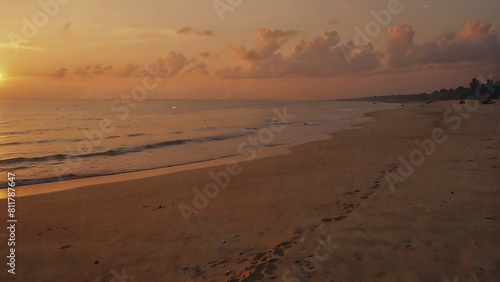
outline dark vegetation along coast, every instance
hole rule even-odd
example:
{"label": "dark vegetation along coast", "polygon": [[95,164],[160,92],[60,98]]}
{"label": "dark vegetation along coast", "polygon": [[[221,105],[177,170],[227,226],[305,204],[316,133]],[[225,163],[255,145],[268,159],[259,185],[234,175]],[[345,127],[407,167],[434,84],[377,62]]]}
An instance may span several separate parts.
{"label": "dark vegetation along coast", "polygon": [[375,96],[359,98],[346,99],[352,101],[367,101],[390,102],[430,102],[435,101],[458,100],[466,100],[475,99],[489,103],[493,100],[499,98],[500,94],[500,81],[495,81],[489,78],[485,83],[481,83],[478,79],[473,78],[469,84],[469,87],[460,86],[454,89],[445,89],[437,90],[431,93],[409,94],[401,94],[391,95]]}

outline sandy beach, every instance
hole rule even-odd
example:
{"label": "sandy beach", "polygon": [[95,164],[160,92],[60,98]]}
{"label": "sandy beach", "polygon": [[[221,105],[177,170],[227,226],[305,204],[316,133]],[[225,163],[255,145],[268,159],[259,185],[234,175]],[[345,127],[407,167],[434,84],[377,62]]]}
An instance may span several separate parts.
{"label": "sandy beach", "polygon": [[[477,109],[453,112],[455,101],[426,104],[408,104],[404,107],[369,114],[373,121],[359,124],[357,128],[334,133],[329,140],[320,140],[285,148],[270,148],[280,153],[261,152],[264,156],[251,161],[245,156],[157,173],[147,172],[114,176],[112,180],[87,179],[72,185],[60,183],[56,192],[17,197],[16,256],[16,276],[5,271],[7,249],[5,228],[1,243],[2,263],[1,281],[500,281],[500,211],[498,207],[500,179],[500,104],[479,105]],[[213,194],[200,196],[196,193],[215,181],[214,176],[224,184],[217,192],[213,185],[207,189]],[[7,213],[1,211],[0,220],[5,226]],[[1,206],[6,208],[6,199],[0,199]],[[429,145],[420,150],[416,143]]]}

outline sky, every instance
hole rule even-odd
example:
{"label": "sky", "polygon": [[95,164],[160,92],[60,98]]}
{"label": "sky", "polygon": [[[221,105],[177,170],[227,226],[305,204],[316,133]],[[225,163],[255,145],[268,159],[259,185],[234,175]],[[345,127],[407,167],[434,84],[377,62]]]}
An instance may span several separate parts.
{"label": "sky", "polygon": [[180,1],[158,0],[129,1],[117,0],[74,0],[0,1],[0,99],[114,99],[147,88],[141,97],[156,99],[237,99],[320,100],[378,95],[419,93],[467,85],[472,77],[491,77],[498,79],[500,71],[500,0],[319,0],[313,1],[291,0],[184,0]]}

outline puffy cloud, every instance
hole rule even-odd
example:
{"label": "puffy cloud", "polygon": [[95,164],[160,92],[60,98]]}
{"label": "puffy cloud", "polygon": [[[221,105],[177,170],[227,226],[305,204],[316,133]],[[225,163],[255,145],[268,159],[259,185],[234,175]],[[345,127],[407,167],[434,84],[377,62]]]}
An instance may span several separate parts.
{"label": "puffy cloud", "polygon": [[415,32],[412,27],[406,24],[402,26],[396,27],[389,27],[388,29],[389,43],[389,47],[394,51],[398,51],[400,50],[404,52],[410,49],[414,46],[413,43],[413,39],[415,35]]}
{"label": "puffy cloud", "polygon": [[373,70],[380,65],[379,60],[380,54],[370,45],[358,47],[349,42],[351,50],[347,50],[346,46],[341,44],[339,34],[333,30],[332,32],[325,32],[319,37],[309,39],[300,41],[293,49],[292,53],[289,57],[290,71],[296,74],[306,76],[330,76],[341,75],[356,72],[360,72]]}
{"label": "puffy cloud", "polygon": [[414,41],[416,33],[409,24],[387,28],[388,40],[386,50],[378,50],[370,43],[364,45],[356,46],[351,40],[347,44],[341,43],[339,34],[335,31],[325,32],[320,36],[311,38],[302,39],[293,47],[291,52],[287,53],[279,50],[298,32],[292,31],[258,29],[253,33],[254,45],[249,49],[243,45],[234,46],[229,45],[227,50],[229,57],[242,63],[238,65],[228,65],[217,70],[216,74],[225,78],[260,77],[286,77],[295,76],[310,77],[333,76],[351,74],[376,73],[404,68],[413,69],[442,66],[447,67],[467,63],[479,63],[487,65],[498,65],[500,58],[500,37],[499,33],[492,31],[492,25],[483,21],[475,20],[466,23],[463,29],[458,32],[446,32],[434,40],[418,44]]}
{"label": "puffy cloud", "polygon": [[493,63],[500,61],[500,35],[491,31],[491,24],[483,21],[475,20],[466,23],[463,29],[457,34],[453,32],[448,32],[444,33],[434,41],[425,42],[421,44],[414,43],[415,31],[408,25],[389,28],[388,31],[389,40],[388,47],[388,54],[390,66],[397,68],[420,66],[432,64],[448,64],[468,62],[478,62],[489,61]]}
{"label": "puffy cloud", "polygon": [[484,35],[488,35],[491,27],[492,26],[491,24],[484,21],[478,20],[474,20],[466,23],[463,29],[460,33],[460,37],[468,39],[472,38],[476,38],[481,36]]}
{"label": "puffy cloud", "polygon": [[209,74],[206,63],[202,62],[193,62],[185,72],[185,73],[189,73],[196,72],[200,74],[207,75]]}
{"label": "puffy cloud", "polygon": [[65,76],[66,76],[66,74],[68,70],[67,68],[62,67],[55,72],[50,75],[57,78],[61,78]]}
{"label": "puffy cloud", "polygon": [[266,60],[272,57],[276,51],[286,43],[287,43],[290,38],[298,32],[294,31],[285,31],[277,30],[273,31],[266,29],[260,28],[253,32],[254,42],[254,46],[252,49],[248,50],[243,46],[234,47],[230,45],[229,48],[229,52],[233,57],[249,61],[259,61]]}
{"label": "puffy cloud", "polygon": [[136,70],[141,66],[138,64],[128,63],[124,68],[120,70],[117,74],[120,77],[131,77],[136,76]]}
{"label": "puffy cloud", "polygon": [[91,70],[92,70],[93,66],[92,65],[88,65],[84,67],[80,67],[73,72],[73,74],[78,75],[86,76],[89,75]]}
{"label": "puffy cloud", "polygon": [[[205,63],[198,61],[194,58],[189,59],[179,52],[175,52],[171,51],[164,57],[157,59],[155,63],[148,66],[151,69],[159,76],[166,77],[171,77],[179,73],[185,68],[187,68],[186,73],[195,72],[204,74],[208,74],[207,67]],[[147,75],[148,73],[146,70],[142,75]]]}
{"label": "puffy cloud", "polygon": [[160,58],[158,61],[159,67],[160,65],[161,70],[165,72],[167,77],[169,77],[173,76],[179,72],[188,64],[188,60],[182,53],[176,52],[169,52],[164,58]]}
{"label": "puffy cloud", "polygon": [[102,67],[99,63],[98,65],[94,66],[93,74],[96,75],[102,75],[109,72],[113,69],[113,66],[111,65]]}
{"label": "puffy cloud", "polygon": [[[156,59],[153,63],[145,64],[128,63],[124,66],[116,69],[113,65],[91,64],[80,66],[69,72],[68,68],[62,67],[54,72],[45,72],[38,74],[23,73],[22,76],[48,76],[58,78],[66,78],[77,77],[94,78],[98,76],[103,77],[107,76],[111,77],[132,78],[149,76],[168,77],[172,77],[180,73],[209,75],[208,67],[206,63],[195,58],[196,57],[187,58],[183,53],[179,52],[169,51],[166,55]],[[210,56],[210,51],[206,55]]]}
{"label": "puffy cloud", "polygon": [[[185,69],[184,73],[196,73],[205,75],[209,74],[206,63],[200,61],[193,57],[189,59],[181,53],[171,51],[164,56],[155,60],[155,62],[147,65],[143,65],[132,63],[128,63],[123,67],[118,69],[113,73],[114,66],[98,64],[94,65],[87,65],[76,68],[72,73],[75,76],[86,77],[90,78],[97,76],[111,75],[124,78],[139,77],[155,75],[161,77],[172,77],[180,73]],[[41,76],[50,76],[59,78],[66,77],[68,72],[67,68],[62,67],[54,73],[42,73]],[[31,74],[25,74],[22,76],[36,76]]]}
{"label": "puffy cloud", "polygon": [[245,61],[249,65],[246,69],[242,66],[225,67],[218,70],[217,74],[224,77],[270,77],[303,76],[309,77],[324,76],[332,76],[373,70],[379,66],[381,53],[377,51],[370,45],[360,47],[352,46],[349,50],[340,44],[340,37],[336,31],[324,32],[321,36],[301,40],[293,48],[289,55],[277,52],[297,32],[276,30],[259,29],[254,32],[254,47],[248,51],[244,46],[228,47],[230,57]]}
{"label": "puffy cloud", "polygon": [[401,67],[414,64],[413,60],[417,59],[416,54],[418,54],[420,50],[419,46],[415,45],[413,41],[414,40],[415,32],[411,26],[407,25],[402,25],[404,26],[390,27],[388,29],[388,37],[389,37],[387,50],[390,55],[390,62],[392,66],[397,67]]}

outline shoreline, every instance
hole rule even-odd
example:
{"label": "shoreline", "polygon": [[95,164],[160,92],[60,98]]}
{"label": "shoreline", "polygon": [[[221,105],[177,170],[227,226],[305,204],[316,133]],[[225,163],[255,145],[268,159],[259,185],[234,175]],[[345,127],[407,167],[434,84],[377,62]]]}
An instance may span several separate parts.
{"label": "shoreline", "polygon": [[[125,181],[142,179],[174,173],[178,172],[210,167],[212,168],[232,162],[246,162],[245,158],[249,153],[241,155],[235,155],[225,156],[183,164],[164,167],[125,172],[113,174],[84,177],[59,181],[52,181],[18,186],[16,190],[16,197],[22,197],[36,195],[40,194],[51,193],[90,186],[108,183],[115,183]],[[313,135],[304,140],[295,143],[283,144],[266,147],[261,150],[255,150],[256,156],[254,160],[271,156],[279,155],[290,154],[290,149],[296,146],[317,141],[327,140],[333,138],[332,135],[339,132],[360,128],[364,124],[374,121],[373,115],[374,113],[393,110],[398,108],[384,109],[371,111],[363,114],[360,118],[361,120],[354,123],[346,127],[327,133]],[[7,187],[0,188],[0,199],[7,199]]]}

